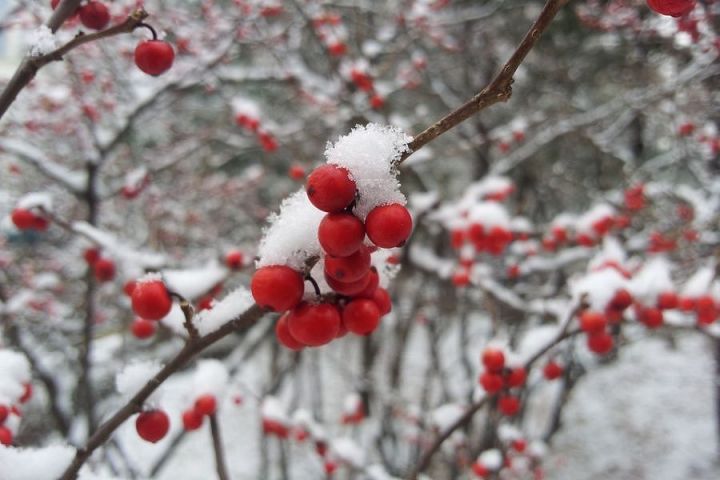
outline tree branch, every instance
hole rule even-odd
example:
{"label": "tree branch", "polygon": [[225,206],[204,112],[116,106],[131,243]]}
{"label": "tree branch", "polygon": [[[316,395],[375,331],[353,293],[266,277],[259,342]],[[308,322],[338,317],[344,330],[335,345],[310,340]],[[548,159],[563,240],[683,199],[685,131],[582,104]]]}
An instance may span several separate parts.
{"label": "tree branch", "polygon": [[229,476],[227,472],[224,455],[224,448],[223,448],[221,436],[216,414],[214,413],[209,416],[211,432],[217,472],[219,480],[229,480]]}
{"label": "tree branch", "polygon": [[189,341],[181,351],[135,394],[129,401],[99,427],[84,447],[78,450],[73,461],[63,474],[61,480],[68,480],[75,479],[80,469],[94,451],[105,443],[120,425],[126,421],[130,416],[139,411],[147,398],[169,377],[183,367],[198,353],[233,332],[245,332],[259,319],[267,312],[260,307],[254,304],[241,315],[226,323],[217,330],[199,338],[193,341]]}
{"label": "tree branch", "polygon": [[518,68],[530,51],[535,45],[543,32],[547,29],[557,13],[569,0],[548,0],[540,14],[512,55],[500,71],[490,83],[470,100],[435,123],[416,136],[408,145],[409,150],[401,156],[399,163],[430,142],[482,110],[500,102],[505,102],[511,98],[513,77]]}
{"label": "tree branch", "polygon": [[[35,56],[28,55],[20,65],[0,96],[0,119],[4,115],[17,96],[30,82],[41,68],[49,63],[62,60],[63,56],[79,46],[90,42],[133,31],[148,15],[143,9],[137,9],[122,23],[102,31],[90,34],[79,33],[69,42],[55,50],[46,54]],[[65,0],[58,8],[48,23],[48,26],[54,33],[59,27],[75,10],[79,4],[80,0]]]}

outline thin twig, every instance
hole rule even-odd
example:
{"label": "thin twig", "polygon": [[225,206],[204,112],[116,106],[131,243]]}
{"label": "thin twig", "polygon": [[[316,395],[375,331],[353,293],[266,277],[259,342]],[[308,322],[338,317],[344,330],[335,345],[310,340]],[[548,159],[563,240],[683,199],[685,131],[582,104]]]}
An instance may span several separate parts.
{"label": "thin twig", "polygon": [[222,440],[219,426],[216,414],[214,413],[209,416],[212,439],[217,472],[219,480],[229,480],[229,476],[227,472],[227,468],[225,462],[224,448],[222,444]]}
{"label": "thin twig", "polygon": [[470,100],[435,123],[416,136],[408,145],[409,150],[400,157],[400,163],[428,143],[482,110],[500,102],[505,102],[511,98],[513,77],[522,62],[552,21],[557,13],[569,0],[548,0],[539,16],[527,33],[510,58],[491,82]]}
{"label": "thin twig", "polygon": [[[121,34],[132,32],[148,15],[144,10],[138,9],[129,15],[123,23],[116,25],[105,30],[90,34],[79,33],[69,42],[53,51],[46,54],[35,56],[28,55],[20,65],[0,96],[0,119],[3,116],[22,90],[27,86],[41,68],[54,61],[61,61],[64,55],[83,44]],[[71,2],[65,1],[51,19],[48,25],[54,32],[59,26],[54,23],[66,19],[72,11],[64,18],[60,19],[61,15],[60,9],[64,12],[69,3],[74,3],[76,8],[80,2],[74,0]]]}

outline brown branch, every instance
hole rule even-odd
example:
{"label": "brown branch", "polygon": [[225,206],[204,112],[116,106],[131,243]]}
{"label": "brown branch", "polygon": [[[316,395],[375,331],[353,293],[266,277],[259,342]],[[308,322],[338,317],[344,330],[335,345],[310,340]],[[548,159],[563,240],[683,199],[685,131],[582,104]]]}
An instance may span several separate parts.
{"label": "brown branch", "polygon": [[[143,9],[137,9],[123,23],[116,25],[105,30],[90,34],[79,33],[69,42],[53,51],[46,54],[35,56],[27,55],[0,95],[0,119],[3,116],[22,90],[29,84],[41,68],[54,61],[61,61],[64,55],[83,44],[133,31],[148,15]],[[76,0],[65,0],[58,8],[47,25],[53,32],[74,12],[80,2]]]}
{"label": "brown branch", "polygon": [[187,364],[198,353],[221,339],[234,332],[244,333],[259,319],[267,312],[260,307],[254,304],[241,315],[226,323],[217,330],[194,340],[190,340],[181,351],[150,380],[122,407],[99,427],[87,442],[85,446],[78,450],[73,461],[60,478],[64,480],[75,479],[81,467],[94,451],[105,443],[120,425],[126,421],[129,417],[141,409],[146,399],[169,377]]}
{"label": "brown branch", "polygon": [[540,14],[510,58],[491,82],[470,100],[435,123],[416,136],[408,145],[409,150],[401,156],[398,163],[400,163],[425,145],[479,112],[497,103],[509,100],[512,94],[513,76],[522,62],[552,21],[557,13],[569,0],[548,0]]}
{"label": "brown branch", "polygon": [[209,416],[211,433],[217,472],[219,480],[229,480],[229,476],[227,472],[227,468],[225,463],[224,452],[219,426],[217,419],[217,415],[214,413]]}

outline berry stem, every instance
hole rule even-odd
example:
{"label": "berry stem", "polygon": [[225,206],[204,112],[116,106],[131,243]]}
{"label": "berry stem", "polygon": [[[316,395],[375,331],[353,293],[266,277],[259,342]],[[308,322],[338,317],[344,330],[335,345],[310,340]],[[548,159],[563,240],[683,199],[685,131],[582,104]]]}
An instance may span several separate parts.
{"label": "berry stem", "polygon": [[136,25],[135,25],[134,29],[136,29],[142,27],[149,29],[152,34],[152,40],[154,41],[158,39],[158,36],[156,30],[149,24],[142,22],[141,22]]}
{"label": "berry stem", "polygon": [[305,280],[310,281],[313,286],[314,289],[317,297],[321,297],[321,292],[317,283],[313,277],[310,274],[306,275]]}

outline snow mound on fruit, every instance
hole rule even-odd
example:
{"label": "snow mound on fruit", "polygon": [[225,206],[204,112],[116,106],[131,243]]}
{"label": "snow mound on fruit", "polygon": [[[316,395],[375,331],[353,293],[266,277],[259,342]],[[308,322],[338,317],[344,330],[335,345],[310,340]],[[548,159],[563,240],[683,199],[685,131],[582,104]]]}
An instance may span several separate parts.
{"label": "snow mound on fruit", "polygon": [[258,255],[257,268],[272,265],[286,265],[297,270],[303,270],[306,261],[311,257],[320,255],[321,249],[317,235],[317,229],[325,213],[317,209],[310,203],[304,188],[302,188],[283,201],[278,214],[273,214],[270,218],[270,225],[265,231],[258,249]]}
{"label": "snow mound on fruit", "polygon": [[357,126],[348,134],[342,137],[334,144],[329,143],[325,153],[328,163],[344,167],[349,171],[358,188],[359,198],[353,214],[364,221],[368,213],[376,206],[393,203],[405,204],[406,200],[400,189],[400,184],[397,179],[396,162],[407,149],[407,145],[411,138],[396,127],[369,124],[364,126]]}

